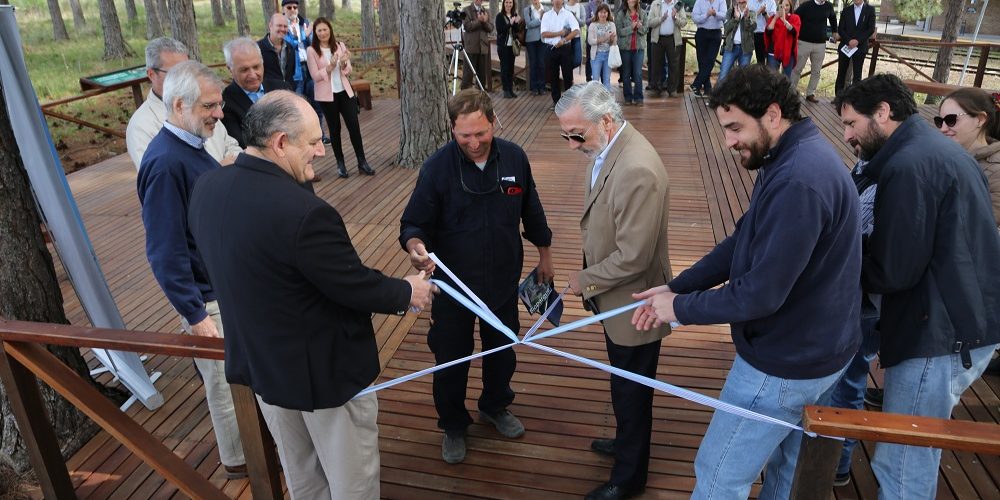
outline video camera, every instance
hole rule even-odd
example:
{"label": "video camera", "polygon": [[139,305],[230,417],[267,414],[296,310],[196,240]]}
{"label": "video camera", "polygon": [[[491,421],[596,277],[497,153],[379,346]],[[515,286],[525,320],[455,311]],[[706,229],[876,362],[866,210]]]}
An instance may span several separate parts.
{"label": "video camera", "polygon": [[462,4],[459,2],[453,2],[454,9],[446,12],[446,19],[445,24],[446,28],[460,28],[462,25],[466,17],[466,13],[461,8]]}

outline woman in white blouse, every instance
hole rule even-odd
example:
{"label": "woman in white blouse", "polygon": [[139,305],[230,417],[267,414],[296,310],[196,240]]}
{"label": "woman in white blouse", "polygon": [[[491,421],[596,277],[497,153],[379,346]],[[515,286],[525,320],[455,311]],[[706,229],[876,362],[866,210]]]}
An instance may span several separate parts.
{"label": "woman in white blouse", "polygon": [[359,171],[367,175],[374,175],[375,171],[368,165],[365,156],[358,117],[359,106],[353,89],[348,78],[352,70],[349,51],[344,44],[336,41],[330,22],[325,18],[319,17],[313,23],[313,39],[311,45],[307,50],[307,65],[314,82],[314,100],[318,102],[328,122],[334,154],[337,162],[339,177],[344,178],[348,177],[340,135],[341,127],[340,120],[342,116],[347,129],[356,155]]}

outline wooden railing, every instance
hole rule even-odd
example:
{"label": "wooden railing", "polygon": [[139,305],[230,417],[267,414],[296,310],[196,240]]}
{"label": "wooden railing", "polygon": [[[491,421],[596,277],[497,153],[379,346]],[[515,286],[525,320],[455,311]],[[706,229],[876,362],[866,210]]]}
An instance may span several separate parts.
{"label": "wooden railing", "polygon": [[939,49],[943,47],[980,49],[980,52],[972,86],[981,87],[988,67],[989,57],[992,50],[999,46],[988,43],[950,42],[876,40],[872,39],[868,76],[875,74],[877,64],[882,52],[883,52],[930,82],[935,82],[933,78],[906,57],[902,56],[890,47],[903,47]]}
{"label": "wooden railing", "polygon": [[[65,398],[182,492],[194,499],[222,499],[227,497],[205,478],[47,350],[45,345],[97,348],[165,355],[220,360],[224,359],[223,339],[163,333],[91,328],[0,319],[0,377],[45,498],[64,499],[76,498],[67,468],[44,408],[37,384],[39,378]],[[255,395],[247,386],[232,384],[233,401],[247,463],[252,496],[256,499],[283,499],[274,444],[259,412]]]}
{"label": "wooden railing", "polygon": [[[37,380],[42,380],[74,405],[186,495],[201,499],[226,499],[221,491],[47,350],[44,345],[98,348],[174,356],[221,360],[225,357],[223,339],[163,333],[130,331],[4,320],[0,317],[0,376],[45,498],[75,498],[74,488],[39,393]],[[803,419],[804,430],[823,435],[1000,455],[1000,427],[994,424],[889,414],[822,407],[806,407]],[[247,463],[252,496],[256,499],[281,499],[282,495],[277,458],[273,441],[260,414],[255,395],[249,387],[231,384],[235,409]],[[812,438],[804,436],[792,489],[794,499],[827,498],[831,489],[843,442],[825,437]]]}

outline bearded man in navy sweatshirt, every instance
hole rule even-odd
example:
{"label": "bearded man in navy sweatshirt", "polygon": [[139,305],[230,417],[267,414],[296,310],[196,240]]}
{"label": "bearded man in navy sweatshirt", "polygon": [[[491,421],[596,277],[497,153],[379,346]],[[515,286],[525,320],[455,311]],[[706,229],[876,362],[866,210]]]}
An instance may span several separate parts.
{"label": "bearded man in navy sweatshirt", "polygon": [[[648,302],[633,315],[633,323],[642,330],[670,321],[691,324],[730,323],[737,354],[720,396],[723,401],[794,424],[800,424],[803,407],[825,400],[860,345],[860,297],[861,245],[858,192],[843,161],[809,118],[801,116],[799,97],[787,78],[758,64],[738,68],[714,90],[709,102],[724,129],[728,146],[739,151],[743,167],[759,173],[750,204],[731,236],[668,284],[633,295]],[[787,427],[751,420],[716,410],[695,459],[696,484],[692,498],[747,498],[752,484],[767,465],[760,498],[788,498],[802,434]]]}
{"label": "bearded man in navy sweatshirt", "polygon": [[[187,223],[188,206],[195,182],[202,173],[219,168],[219,164],[205,149],[205,140],[213,135],[214,128],[223,115],[222,81],[212,70],[194,60],[176,64],[168,73],[163,84],[163,101],[167,109],[167,117],[162,129],[151,141],[142,158],[138,174],[137,187],[146,234],[146,252],[153,274],[170,303],[181,317],[182,326],[187,334],[212,337],[223,337],[221,318],[215,294]],[[223,361],[194,359],[202,378],[221,460],[229,480],[248,476],[229,385],[226,381]]]}

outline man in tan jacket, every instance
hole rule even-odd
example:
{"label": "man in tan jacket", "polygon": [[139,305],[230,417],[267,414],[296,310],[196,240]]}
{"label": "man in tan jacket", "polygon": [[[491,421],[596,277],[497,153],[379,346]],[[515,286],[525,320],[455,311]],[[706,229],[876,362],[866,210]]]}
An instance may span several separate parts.
{"label": "man in tan jacket", "polygon": [[483,0],[475,0],[464,9],[465,17],[463,24],[463,45],[468,56],[475,68],[476,75],[465,61],[461,89],[478,87],[475,80],[477,74],[480,82],[485,86],[488,78],[492,77],[490,66],[491,49],[489,36],[494,30],[494,25],[491,21],[490,13],[483,4]]}
{"label": "man in tan jacket", "polygon": [[[607,311],[634,302],[631,292],[671,279],[667,247],[668,197],[669,182],[666,171],[655,149],[634,127],[625,122],[620,106],[602,84],[594,81],[572,87],[561,98],[555,108],[564,137],[572,149],[578,149],[593,159],[587,178],[586,197],[581,225],[583,239],[584,269],[569,276],[572,292],[582,296],[586,306],[595,312]],[[628,498],[642,491],[646,484],[652,424],[652,389],[616,376],[611,376],[612,402],[617,424],[615,440],[594,440],[592,450],[615,457],[610,480],[589,493],[586,499],[609,499]],[[670,332],[667,326],[640,332],[631,324],[629,315],[619,315],[603,321],[610,365],[655,379],[661,339]]]}

